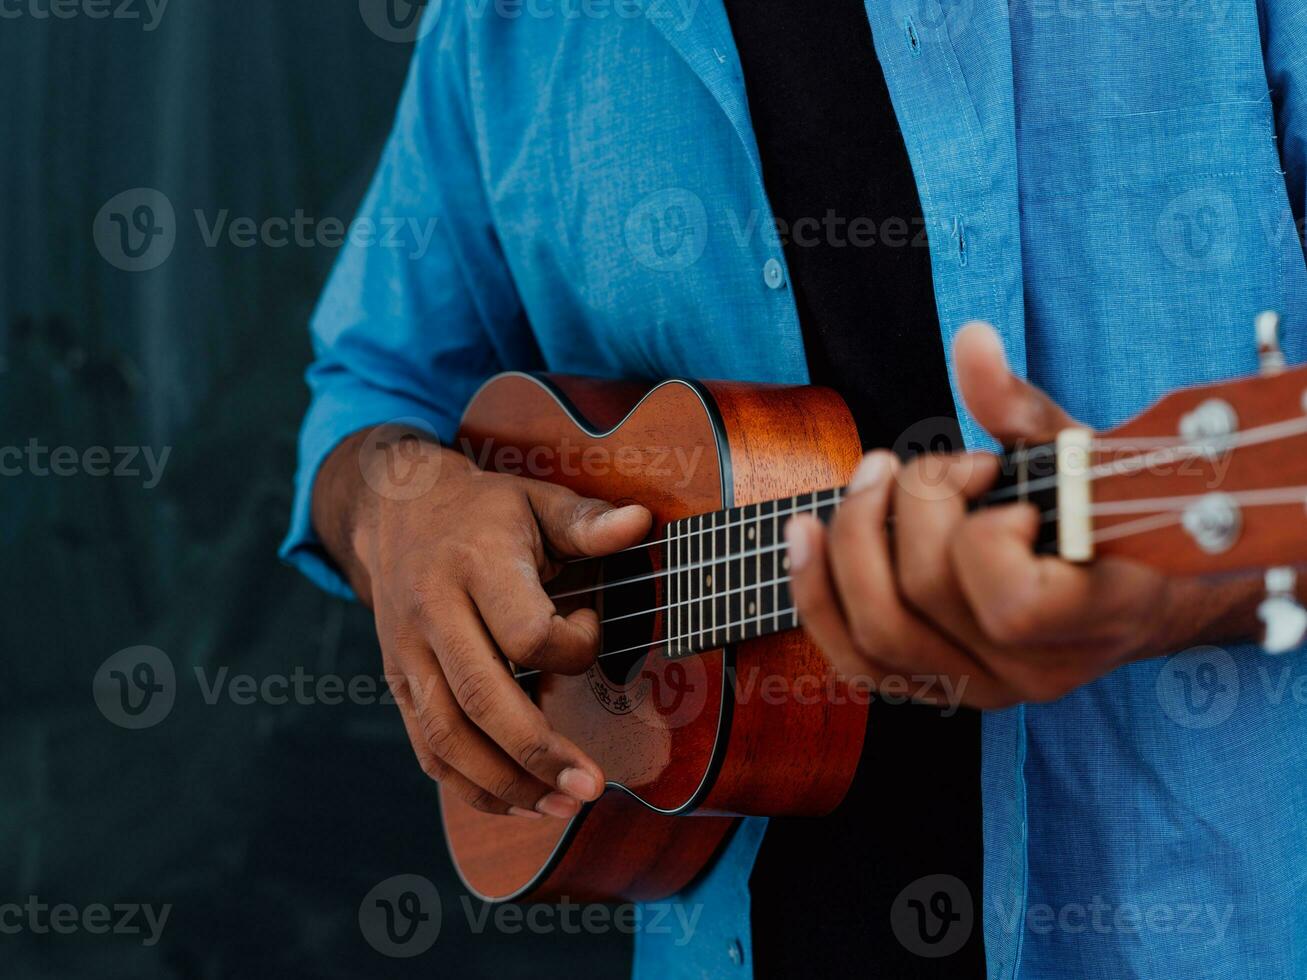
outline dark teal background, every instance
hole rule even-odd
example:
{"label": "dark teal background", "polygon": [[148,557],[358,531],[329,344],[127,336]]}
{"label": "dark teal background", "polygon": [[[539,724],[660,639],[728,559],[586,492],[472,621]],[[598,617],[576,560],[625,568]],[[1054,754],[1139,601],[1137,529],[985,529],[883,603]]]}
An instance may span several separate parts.
{"label": "dark teal background", "polygon": [[[371,34],[355,0],[172,0],[152,33],[134,20],[38,19],[23,0],[0,27],[0,446],[146,446],[171,452],[159,486],[146,490],[143,477],[0,476],[0,902],[172,904],[160,945],[143,949],[138,936],[0,936],[0,977],[320,977],[625,975],[628,943],[620,936],[470,934],[440,838],[434,790],[413,762],[394,708],[386,705],[207,705],[193,672],[268,675],[380,675],[379,656],[366,613],[318,593],[274,556],[287,521],[296,427],[307,396],[300,377],[309,357],[305,322],[336,253],[330,247],[206,246],[193,214],[350,219],[377,159],[412,48]],[[430,952],[414,960],[385,959],[364,941],[358,923],[359,903],[374,885],[401,872],[425,875],[438,885],[445,911],[442,933]],[[172,256],[153,272],[124,273],[103,259],[92,237],[92,221],[109,198],[138,186],[162,190],[176,208],[178,237]],[[178,671],[175,708],[154,728],[131,732],[107,721],[92,699],[92,680],[106,657],[137,644],[163,649]]]}

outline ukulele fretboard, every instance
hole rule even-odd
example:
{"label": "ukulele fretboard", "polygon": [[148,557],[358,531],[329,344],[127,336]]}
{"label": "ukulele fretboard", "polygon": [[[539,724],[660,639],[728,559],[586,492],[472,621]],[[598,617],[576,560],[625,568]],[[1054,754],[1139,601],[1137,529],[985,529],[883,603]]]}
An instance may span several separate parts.
{"label": "ukulele fretboard", "polygon": [[809,513],[826,522],[843,498],[844,489],[836,488],[687,518],[668,525],[664,549],[667,620],[667,657],[683,657],[798,626],[790,591],[789,555],[783,532],[787,521],[796,514]]}

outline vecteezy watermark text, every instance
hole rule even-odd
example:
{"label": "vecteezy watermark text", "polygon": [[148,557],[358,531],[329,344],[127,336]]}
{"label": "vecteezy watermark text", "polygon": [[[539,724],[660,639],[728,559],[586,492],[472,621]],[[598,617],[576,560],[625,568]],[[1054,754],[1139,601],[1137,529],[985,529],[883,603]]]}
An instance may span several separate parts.
{"label": "vecteezy watermark text", "polygon": [[0,446],[0,477],[34,476],[67,478],[82,475],[93,477],[139,478],[143,475],[141,464],[145,467],[145,478],[142,484],[145,489],[153,489],[159,484],[173,447],[165,446],[159,452],[148,446],[93,446],[81,450],[67,445],[51,447],[32,437],[25,446]]}
{"label": "vecteezy watermark text", "polygon": [[13,902],[0,904],[0,935],[14,936],[21,934],[66,936],[82,932],[92,935],[142,936],[141,945],[152,948],[159,942],[173,907],[170,903],[158,907],[148,904],[130,903],[75,905],[69,903],[49,904],[30,894],[23,903]]}
{"label": "vecteezy watermark text", "polygon": [[[675,947],[684,947],[692,941],[703,911],[703,904],[670,901],[609,906],[597,903],[580,903],[566,896],[551,904],[487,904],[462,895],[458,905],[468,932],[478,936],[490,933],[507,936],[526,934],[600,935],[614,932],[627,935],[639,934],[665,936]],[[415,874],[397,874],[370,888],[359,906],[359,927],[366,941],[376,951],[392,958],[412,958],[428,951],[437,941],[446,915],[439,891],[429,879]]]}
{"label": "vecteezy watermark text", "polygon": [[158,27],[170,0],[0,0],[0,19],[69,20],[81,17],[91,20],[121,20],[140,21],[144,32],[152,32]]}

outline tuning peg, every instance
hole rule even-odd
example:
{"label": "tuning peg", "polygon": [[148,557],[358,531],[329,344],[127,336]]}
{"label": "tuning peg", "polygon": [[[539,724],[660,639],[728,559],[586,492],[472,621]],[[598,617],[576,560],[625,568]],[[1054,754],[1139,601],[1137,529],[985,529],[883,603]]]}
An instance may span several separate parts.
{"label": "tuning peg", "polygon": [[1278,567],[1267,570],[1265,578],[1266,597],[1258,607],[1258,616],[1266,626],[1261,648],[1268,654],[1283,654],[1299,647],[1307,635],[1307,611],[1296,598],[1297,573],[1291,567]]}
{"label": "tuning peg", "polygon": [[1258,315],[1256,322],[1256,335],[1258,347],[1260,373],[1265,376],[1278,374],[1286,368],[1286,361],[1280,346],[1279,337],[1280,318],[1277,312],[1268,310]]}
{"label": "tuning peg", "polygon": [[[1307,636],[1307,611],[1297,599],[1297,573],[1292,567],[1276,567],[1267,570],[1265,577],[1266,596],[1258,608],[1259,617],[1265,625],[1262,647],[1268,654],[1281,654],[1297,648]],[[1260,373],[1264,376],[1272,376],[1280,373],[1286,368],[1286,360],[1279,342],[1280,317],[1277,312],[1268,309],[1256,318],[1256,328]]]}

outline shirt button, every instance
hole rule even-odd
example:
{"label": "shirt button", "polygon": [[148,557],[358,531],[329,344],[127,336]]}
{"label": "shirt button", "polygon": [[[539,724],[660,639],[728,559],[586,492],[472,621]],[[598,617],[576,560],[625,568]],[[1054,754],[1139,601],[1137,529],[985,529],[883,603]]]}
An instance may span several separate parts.
{"label": "shirt button", "polygon": [[739,966],[743,965],[744,959],[744,954],[742,945],[738,939],[732,939],[728,945],[728,954],[731,961],[734,965]]}
{"label": "shirt button", "polygon": [[785,284],[785,272],[783,267],[779,260],[773,258],[767,262],[764,268],[764,279],[768,287],[774,290],[782,288]]}

